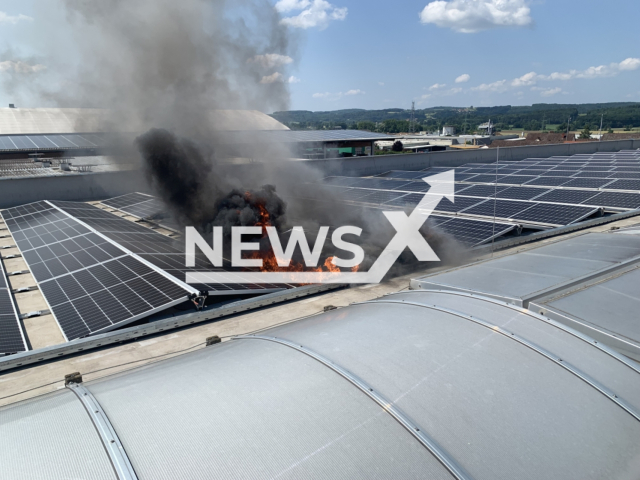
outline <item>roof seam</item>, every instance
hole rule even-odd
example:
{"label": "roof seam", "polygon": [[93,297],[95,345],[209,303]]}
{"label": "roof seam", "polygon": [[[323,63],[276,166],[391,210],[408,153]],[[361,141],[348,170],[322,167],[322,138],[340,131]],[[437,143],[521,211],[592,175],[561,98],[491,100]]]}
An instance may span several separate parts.
{"label": "roof seam", "polygon": [[478,318],[450,309],[434,305],[430,305],[411,302],[392,300],[376,300],[369,302],[363,302],[360,304],[384,303],[399,304],[413,306],[435,310],[450,314],[473,322],[486,328],[490,329],[503,336],[511,339],[523,345],[550,360],[560,366],[592,387],[623,409],[637,420],[640,421],[640,413],[636,412],[634,408],[612,391],[605,387],[595,380],[572,365],[552,353],[516,334]]}
{"label": "roof seam", "polygon": [[312,358],[335,372],[364,393],[397,421],[417,440],[458,480],[472,480],[472,478],[454,459],[431,438],[422,431],[419,426],[391,402],[361,379],[355,375],[321,355],[303,346],[281,338],[261,335],[241,335],[232,338],[233,340],[244,339],[254,339],[273,342],[291,348]]}

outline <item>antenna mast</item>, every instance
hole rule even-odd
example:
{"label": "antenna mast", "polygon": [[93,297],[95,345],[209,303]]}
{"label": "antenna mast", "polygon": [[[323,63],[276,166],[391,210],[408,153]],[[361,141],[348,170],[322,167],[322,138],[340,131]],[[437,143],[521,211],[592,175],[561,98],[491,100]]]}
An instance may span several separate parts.
{"label": "antenna mast", "polygon": [[412,101],[411,113],[410,124],[410,134],[414,134],[415,124],[415,101]]}

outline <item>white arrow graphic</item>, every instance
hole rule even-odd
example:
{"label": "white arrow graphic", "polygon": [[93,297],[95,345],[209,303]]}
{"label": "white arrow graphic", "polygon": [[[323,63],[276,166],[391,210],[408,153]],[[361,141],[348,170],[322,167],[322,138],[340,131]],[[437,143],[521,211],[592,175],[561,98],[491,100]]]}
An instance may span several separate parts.
{"label": "white arrow graphic", "polygon": [[419,261],[439,261],[438,257],[421,234],[419,230],[444,196],[453,202],[455,197],[454,178],[454,169],[439,174],[421,179],[431,187],[408,217],[404,211],[383,211],[385,216],[396,230],[394,237],[367,272],[222,272],[218,271],[204,272],[186,272],[186,283],[192,284],[237,283],[299,283],[308,284],[333,283],[360,284],[379,283],[407,246]]}

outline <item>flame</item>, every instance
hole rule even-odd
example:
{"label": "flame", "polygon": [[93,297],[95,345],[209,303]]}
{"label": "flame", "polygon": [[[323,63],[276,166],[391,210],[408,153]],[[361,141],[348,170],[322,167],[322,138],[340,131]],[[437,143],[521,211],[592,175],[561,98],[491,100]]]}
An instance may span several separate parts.
{"label": "flame", "polygon": [[327,258],[324,263],[324,267],[330,272],[331,272],[335,273],[340,272],[340,268],[333,263],[333,261],[334,257],[327,257]]}
{"label": "flame", "polygon": [[351,268],[351,272],[355,272],[354,273],[359,271],[360,265],[355,265],[355,266]]}
{"label": "flame", "polygon": [[[315,268],[309,268],[298,262],[291,261],[287,267],[280,267],[276,256],[270,248],[268,251],[255,251],[247,254],[246,258],[263,260],[259,271],[266,272],[301,272],[305,271],[316,272],[321,272],[325,271],[333,273],[338,273],[342,270],[333,263],[334,256],[326,258],[323,266]],[[266,226],[272,226],[269,213],[263,203],[257,203],[259,218],[255,225],[263,228],[262,238],[267,236]],[[245,192],[245,196],[247,200],[251,199],[251,192]],[[350,270],[354,272],[358,271],[359,266],[355,266]]]}

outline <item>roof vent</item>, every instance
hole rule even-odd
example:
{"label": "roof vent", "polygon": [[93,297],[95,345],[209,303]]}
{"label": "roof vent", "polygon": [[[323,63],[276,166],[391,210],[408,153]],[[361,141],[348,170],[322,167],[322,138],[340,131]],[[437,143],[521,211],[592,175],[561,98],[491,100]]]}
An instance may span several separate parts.
{"label": "roof vent", "polygon": [[9,108],[16,108],[15,105],[16,104],[10,103],[9,106]]}

